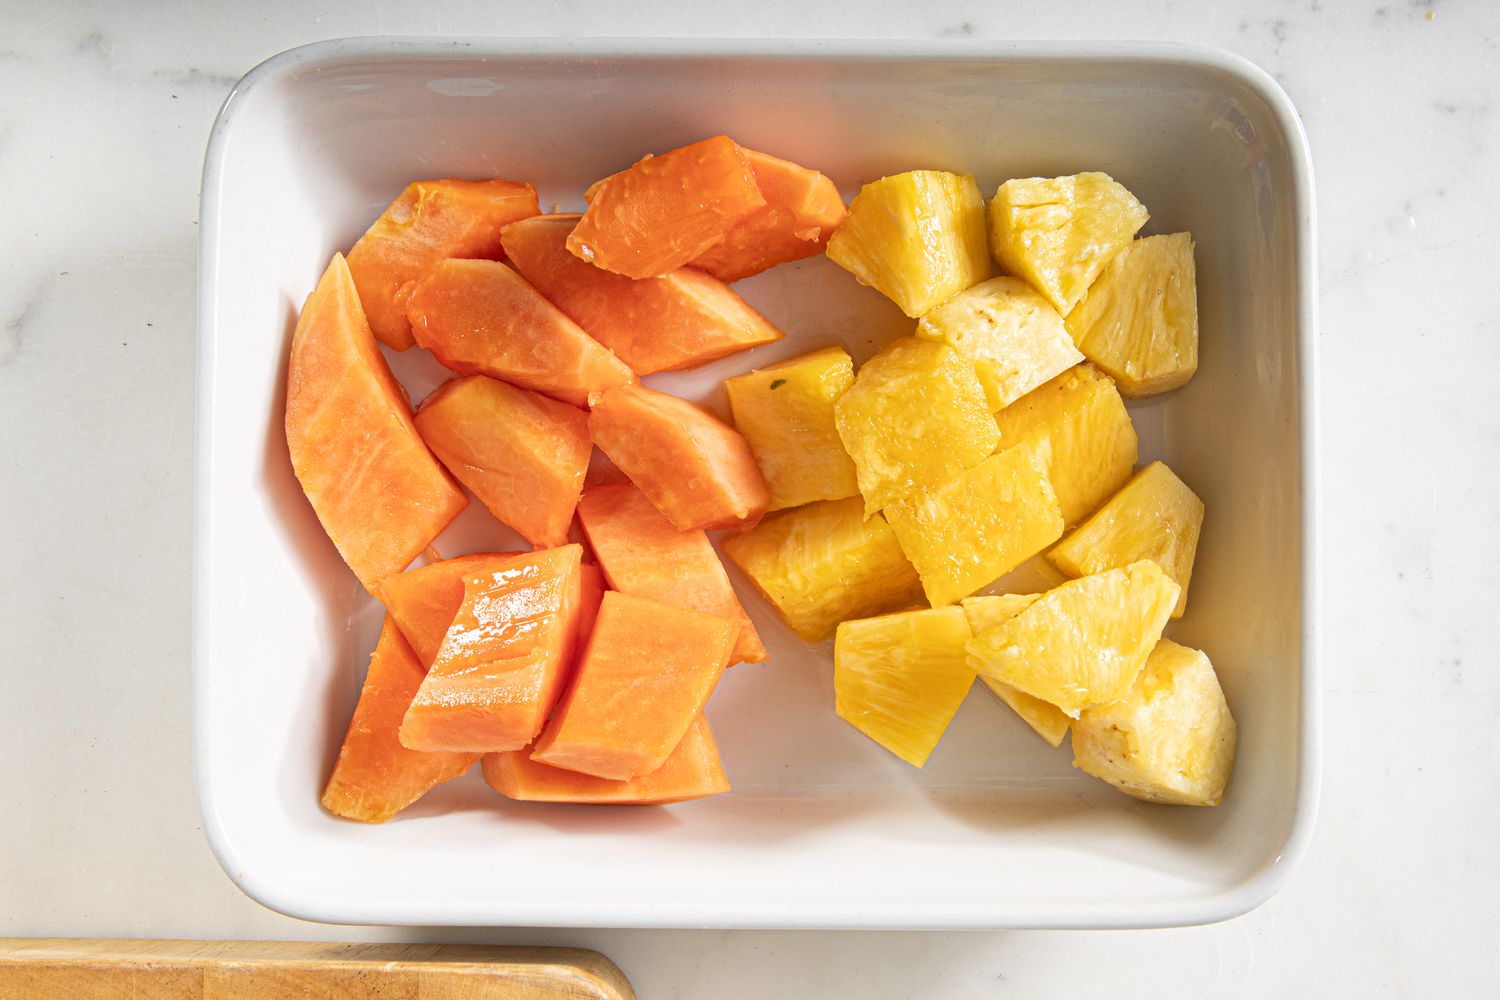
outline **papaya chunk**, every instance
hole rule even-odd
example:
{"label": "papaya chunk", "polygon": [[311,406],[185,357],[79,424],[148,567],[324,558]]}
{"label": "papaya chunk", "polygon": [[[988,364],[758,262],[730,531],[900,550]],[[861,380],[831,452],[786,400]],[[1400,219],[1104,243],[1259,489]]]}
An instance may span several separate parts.
{"label": "papaya chunk", "polygon": [[427,448],[416,429],[404,390],[397,383],[373,338],[344,258],[337,253],[303,307],[293,336],[288,369],[285,429],[293,470],[325,531],[362,584],[370,591],[381,578],[405,568],[467,504],[467,497]]}
{"label": "papaya chunk", "polygon": [[739,627],[734,621],[640,597],[611,591],[604,594],[594,631],[577,667],[573,681],[532,751],[533,761],[621,782],[648,774],[662,766],[705,705],[729,661]]}
{"label": "papaya chunk", "polygon": [[703,409],[683,399],[635,385],[613,388],[596,402],[589,417],[589,433],[599,448],[620,468],[674,527],[683,530],[753,527],[770,504],[770,493],[745,437]]}
{"label": "papaya chunk", "polygon": [[503,564],[523,553],[515,552],[469,554],[435,562],[383,578],[377,586],[377,596],[426,670],[435,659],[443,638],[463,603],[465,577]]}
{"label": "papaya chunk", "polygon": [[501,236],[508,259],[543,295],[638,374],[688,368],[744,350],[783,339],[784,333],[717,278],[689,268],[680,268],[656,277],[635,280],[588,264],[569,252],[565,241],[580,217],[576,215],[543,215],[507,225]]}
{"label": "papaya chunk", "polygon": [[732,658],[733,662],[763,662],[769,655],[737,597],[722,564],[703,530],[682,531],[674,527],[632,483],[612,483],[589,486],[577,507],[578,520],[612,589],[711,614],[737,622],[739,627]]}
{"label": "papaya chunk", "polygon": [[426,672],[390,617],[386,617],[367,673],[363,688],[333,771],[321,799],[324,808],[338,816],[370,823],[383,823],[438,784],[462,775],[480,756],[474,753],[424,753],[407,749],[397,739],[397,729]]}
{"label": "papaya chunk", "polygon": [[565,544],[592,450],[585,412],[562,402],[482,376],[470,376],[445,382],[419,406],[414,421],[424,440],[455,477],[472,491],[496,518],[515,529],[534,546],[546,548]]}
{"label": "papaya chunk", "polygon": [[678,802],[719,794],[731,790],[720,760],[719,752],[707,720],[700,713],[665,762],[653,772],[627,781],[612,781],[532,761],[529,749],[483,755],[482,768],[486,782],[504,797],[521,801],[613,805],[646,805]]}
{"label": "papaya chunk", "polygon": [[463,375],[484,375],[544,394],[576,406],[586,406],[606,389],[633,381],[632,371],[561,312],[509,266],[491,260],[445,260],[409,292],[408,312],[416,342],[429,350],[444,366]]}
{"label": "papaya chunk", "polygon": [[836,186],[824,175],[786,160],[741,147],[766,204],[731,228],[720,243],[699,255],[689,265],[728,283],[757,274],[774,266],[821,253],[833,231],[842,223],[847,210]]}
{"label": "papaya chunk", "polygon": [[579,579],[580,597],[579,609],[576,621],[574,647],[575,655],[581,653],[593,631],[602,597],[606,589],[604,576],[600,567],[592,563],[583,563],[580,567]]}
{"label": "papaya chunk", "polygon": [[486,752],[519,749],[534,741],[564,686],[573,659],[581,591],[579,580],[581,547],[577,544],[520,555],[464,579],[464,600],[442,642],[432,666],[407,711],[398,734],[403,745],[418,751],[458,750]]}
{"label": "papaya chunk", "polygon": [[736,224],[766,205],[746,156],[732,139],[721,135],[683,146],[659,156],[649,157],[610,177],[594,189],[592,202],[567,239],[568,250],[580,259],[605,270],[635,278],[658,277],[684,265],[722,241]]}
{"label": "papaya chunk", "polygon": [[348,264],[374,336],[393,350],[406,351],[414,342],[400,290],[410,282],[420,280],[447,257],[499,259],[501,227],[515,220],[539,213],[537,194],[532,185],[503,180],[474,181],[439,179],[412,183],[394,200],[349,251]]}

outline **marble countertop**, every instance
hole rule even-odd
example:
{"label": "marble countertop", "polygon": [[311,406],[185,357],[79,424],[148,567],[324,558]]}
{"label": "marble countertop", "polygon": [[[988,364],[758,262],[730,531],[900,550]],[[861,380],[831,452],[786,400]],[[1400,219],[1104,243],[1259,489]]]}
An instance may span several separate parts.
{"label": "marble countertop", "polygon": [[[617,960],[645,998],[1071,996],[1106,982],[1112,997],[1492,996],[1500,971],[1492,933],[1500,923],[1500,668],[1500,532],[1493,518],[1500,482],[1500,6],[1484,3],[1322,0],[1159,5],[1151,14],[1104,2],[810,4],[791,0],[724,10],[686,3],[500,5],[466,0],[400,5],[372,0],[245,4],[69,4],[8,0],[0,36],[0,248],[0,628],[7,659],[0,709],[0,935],[160,936],[556,943],[596,947]],[[1321,420],[1325,764],[1321,816],[1309,857],[1281,893],[1245,917],[1216,926],[1155,932],[841,933],[345,928],[299,923],[245,898],[218,868],[199,829],[189,742],[189,591],[198,176],[208,127],[229,86],[260,59],[306,40],[360,34],[1163,39],[1209,44],[1241,53],[1275,74],[1304,114],[1317,168],[1321,254]]]}

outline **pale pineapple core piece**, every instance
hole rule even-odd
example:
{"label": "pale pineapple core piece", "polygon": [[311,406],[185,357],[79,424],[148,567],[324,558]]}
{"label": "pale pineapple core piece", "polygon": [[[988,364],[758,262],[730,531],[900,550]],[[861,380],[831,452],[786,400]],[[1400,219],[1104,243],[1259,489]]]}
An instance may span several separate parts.
{"label": "pale pineapple core piece", "polygon": [[976,673],[965,663],[965,644],[971,634],[962,608],[950,607],[912,611],[841,623],[836,635],[834,681],[837,714],[895,755],[917,767],[922,767],[971,687]]}
{"label": "pale pineapple core piece", "polygon": [[[1011,686],[988,676],[981,675],[980,680],[1052,747],[1058,747],[1068,732],[1072,720],[1054,705],[1019,691]],[[976,636],[1009,620],[1036,601],[1041,596],[1037,594],[1001,594],[966,598],[961,603],[969,622],[971,633]]]}
{"label": "pale pineapple core piece", "polygon": [[969,664],[980,674],[994,678],[1056,706],[1073,720],[1086,708],[1124,696],[1165,627],[1180,588],[1152,561],[1141,562],[1070,581],[1046,593],[1011,619],[973,638],[968,646]]}
{"label": "pale pineapple core piece", "polygon": [[992,454],[1002,439],[971,362],[946,345],[907,336],[889,344],[859,370],[853,386],[836,402],[835,419],[840,439],[854,463],[867,515],[917,491],[939,487]]}
{"label": "pale pineapple core piece", "polygon": [[951,604],[999,578],[1061,537],[1063,520],[1043,462],[1033,446],[1020,446],[1000,451],[936,489],[917,493],[889,505],[884,512],[902,547],[919,574],[929,603],[934,607]]}
{"label": "pale pineapple core piece", "polygon": [[1088,172],[1064,177],[1013,179],[1001,185],[989,206],[991,249],[1003,272],[1024,278],[1066,316],[1080,300],[1111,257],[1132,239],[1149,217],[1145,207],[1125,188],[1104,173]]}
{"label": "pale pineapple core piece", "polygon": [[880,515],[865,518],[862,498],[856,497],[818,502],[769,516],[748,533],[725,539],[724,552],[747,576],[805,642],[826,639],[842,620],[904,608],[920,601],[921,589],[917,573],[902,551],[892,529]]}
{"label": "pale pineapple core piece", "polygon": [[1164,463],[1156,460],[1137,472],[1115,496],[1046,554],[1049,561],[1069,576],[1078,577],[1148,559],[1159,565],[1182,589],[1171,618],[1181,618],[1185,611],[1189,586],[1205,509],[1202,501]]}
{"label": "pale pineapple core piece", "polygon": [[917,170],[881,178],[862,187],[849,206],[848,215],[826,244],[826,255],[861,281],[886,295],[910,317],[918,317],[991,274],[983,199],[972,176],[929,170]]}
{"label": "pale pineapple core piece", "polygon": [[839,438],[834,418],[834,404],[854,382],[853,361],[841,347],[828,347],[770,367],[725,380],[725,386],[737,429],[745,436],[771,492],[771,512],[820,500],[845,498],[859,493],[855,469]]}
{"label": "pale pineapple core piece", "polygon": [[1078,365],[1031,392],[994,415],[1001,432],[1001,446],[1008,448],[1026,443],[1040,448],[1046,459],[1049,478],[1066,523],[1072,525],[1089,515],[1127,482],[1138,456],[1138,439],[1121,397],[1110,379],[1088,365]]}
{"label": "pale pineapple core piece", "polygon": [[1233,768],[1238,732],[1212,664],[1204,653],[1164,639],[1157,644],[1129,691],[1116,701],[1085,710],[1073,725],[1074,766],[1106,781],[1127,794],[1148,802],[1215,807],[1220,803]]}
{"label": "pale pineapple core piece", "polygon": [[1040,294],[1019,278],[1000,276],[970,287],[921,318],[915,335],[946,344],[972,360],[991,410],[995,412],[1083,360],[1060,313]]}
{"label": "pale pineapple core piece", "polygon": [[1073,340],[1088,359],[1114,379],[1123,395],[1132,399],[1161,393],[1183,386],[1197,370],[1199,333],[1193,239],[1188,233],[1148,237],[1128,244],[1112,257],[1080,303],[1067,315],[1066,326]]}

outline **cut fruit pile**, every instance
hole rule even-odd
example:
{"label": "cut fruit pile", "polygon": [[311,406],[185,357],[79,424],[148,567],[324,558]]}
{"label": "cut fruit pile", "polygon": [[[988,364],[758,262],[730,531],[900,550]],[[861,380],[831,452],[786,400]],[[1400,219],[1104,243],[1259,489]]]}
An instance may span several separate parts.
{"label": "cut fruit pile", "polygon": [[[1197,496],[1160,461],[1135,471],[1139,445],[1124,399],[1178,389],[1196,371],[1198,330],[1193,244],[1187,233],[1136,239],[1147,211],[1124,187],[1102,173],[1007,181],[986,208],[972,177],[922,169],[866,184],[828,244],[827,255],[917,320],[913,335],[889,343],[856,372],[841,351],[820,351],[726,383],[736,420],[760,463],[778,512],[724,549],[803,640],[833,636],[837,714],[895,755],[916,766],[924,765],[977,676],[1053,747],[1072,732],[1076,766],[1149,801],[1213,805],[1222,799],[1235,751],[1235,724],[1207,656],[1161,638],[1165,625],[1183,614],[1204,510]],[[978,594],[1038,557],[1069,579],[1045,594]]]}
{"label": "cut fruit pile", "polygon": [[[823,175],[717,137],[643,161],[592,186],[583,215],[541,215],[532,186],[508,181],[423,181],[408,186],[345,257],[336,255],[299,316],[289,363],[286,433],[294,470],[330,539],[387,614],[358,705],[322,802],[337,815],[379,823],[480,759],[489,785],[513,800],[612,804],[673,802],[726,792],[728,785],[704,708],[727,666],[768,657],[705,531],[753,528],[774,500],[749,444],[735,429],[696,405],[638,384],[639,375],[688,368],[783,338],[783,333],[724,283],[820,252],[846,212],[838,191]],[[472,496],[535,548],[529,552],[482,552],[441,559],[429,547]],[[423,349],[456,374],[413,409],[376,342],[391,350]],[[616,471],[590,479],[596,445]]]}
{"label": "cut fruit pile", "polygon": [[[768,656],[706,532],[729,531],[722,548],[803,641],[834,639],[836,712],[906,762],[923,765],[977,676],[1054,747],[1072,730],[1076,766],[1143,800],[1216,805],[1232,767],[1236,731],[1208,657],[1160,637],[1169,619],[1183,615],[1204,506],[1162,462],[1134,472],[1138,443],[1123,399],[1181,387],[1198,366],[1193,241],[1187,234],[1136,239],[1146,209],[1105,174],[1006,182],[987,206],[972,177],[923,169],[869,183],[848,207],[823,175],[718,136],[641,160],[589,187],[585,213],[541,215],[532,186],[508,181],[424,181],[409,185],[344,257],[336,254],[300,314],[289,357],[286,432],[293,468],[329,538],[387,616],[323,803],[335,815],[380,823],[480,760],[486,783],[510,800],[642,805],[700,798],[730,789],[704,709],[727,666]],[[835,345],[726,380],[733,427],[697,405],[640,384],[640,375],[691,368],[782,339],[782,331],[725,284],[826,250],[828,257],[892,299],[917,325],[861,366]],[[430,545],[472,497],[535,549],[438,557]],[[382,349],[424,349],[455,374],[413,410]],[[1044,594],[979,594],[1038,555],[1070,579]]]}

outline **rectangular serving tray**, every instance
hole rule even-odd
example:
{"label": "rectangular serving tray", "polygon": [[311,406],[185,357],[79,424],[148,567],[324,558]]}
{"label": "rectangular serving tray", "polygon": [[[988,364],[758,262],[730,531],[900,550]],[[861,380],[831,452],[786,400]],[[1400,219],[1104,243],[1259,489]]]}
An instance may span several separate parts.
{"label": "rectangular serving tray", "polygon": [[[229,876],[262,904],[313,921],[399,924],[934,928],[1155,926],[1216,921],[1244,912],[1274,893],[1307,846],[1318,784],[1314,492],[1315,251],[1312,184],[1306,138],[1287,97],[1267,75],[1239,58],[1203,48],[1134,44],[353,39],[296,48],[257,67],[234,88],[211,132],[202,189],[194,608],[195,757],[205,832]],[[1153,213],[1146,233],[1191,230],[1197,242],[1202,367],[1186,389],[1132,405],[1144,461],[1163,458],[1202,496],[1208,508],[1188,615],[1167,634],[1210,652],[1241,728],[1239,760],[1224,806],[1215,810],[1144,806],[1079,772],[978,685],[924,770],[903,765],[833,715],[830,645],[802,645],[737,576],[735,581],[774,655],[768,664],[733,668],[709,707],[734,792],[712,800],[660,808],[543,807],[502,801],[473,774],[437,790],[392,823],[374,828],[330,817],[317,802],[355,698],[380,615],[329,544],[291,473],[282,428],[286,353],[297,310],[334,251],[347,248],[407,181],[441,175],[532,180],[545,207],[580,208],[583,186],[641,156],[723,131],[746,145],[817,167],[851,196],[864,181],[919,166],[973,173],[988,196],[1004,178],[1103,169],[1135,192]],[[835,342],[861,361],[913,323],[821,257],[741,282],[738,290],[789,333],[784,342],[649,383],[723,408],[723,377]],[[502,546],[513,540],[475,504],[437,544],[444,553]],[[392,362],[417,399],[444,372],[417,350]]]}

